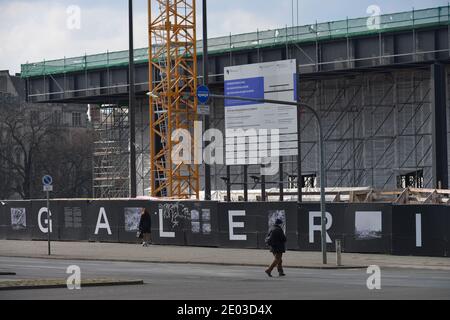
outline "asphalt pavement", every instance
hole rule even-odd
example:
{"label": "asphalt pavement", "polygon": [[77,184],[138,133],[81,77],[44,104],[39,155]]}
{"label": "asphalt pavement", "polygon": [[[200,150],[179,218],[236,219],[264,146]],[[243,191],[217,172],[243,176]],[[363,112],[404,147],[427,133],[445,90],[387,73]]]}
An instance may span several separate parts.
{"label": "asphalt pavement", "polygon": [[77,299],[85,300],[114,299],[173,300],[249,300],[348,299],[450,299],[450,270],[429,270],[398,268],[381,268],[381,290],[371,290],[367,289],[367,280],[370,275],[363,269],[331,270],[286,268],[287,278],[267,278],[262,267],[195,264],[172,264],[137,262],[68,260],[33,258],[0,257],[0,268],[4,270],[14,270],[17,276],[0,276],[0,281],[11,279],[65,279],[69,276],[66,272],[68,267],[73,265],[80,266],[81,278],[99,278],[103,277],[119,279],[143,279],[145,284],[138,286],[83,288],[79,290],[56,289],[0,291],[0,299],[5,300],[29,299],[50,300],[66,300]]}
{"label": "asphalt pavement", "polygon": [[[162,246],[156,245],[146,248],[136,244],[104,243],[76,242],[52,242],[52,258],[71,260],[93,260],[159,263],[203,264],[253,266],[267,266],[273,258],[269,250],[212,248],[177,246]],[[394,267],[412,269],[410,268],[450,271],[450,259],[435,257],[407,257],[373,254],[364,254],[344,253],[342,257],[343,267],[365,267],[375,265],[386,268]],[[0,240],[0,256],[9,257],[47,258],[47,241],[22,241]],[[311,268],[316,269],[325,267],[330,268],[336,267],[335,253],[328,253],[328,266],[322,265],[322,256],[320,252],[311,252],[289,251],[283,257],[285,266],[293,268]]]}

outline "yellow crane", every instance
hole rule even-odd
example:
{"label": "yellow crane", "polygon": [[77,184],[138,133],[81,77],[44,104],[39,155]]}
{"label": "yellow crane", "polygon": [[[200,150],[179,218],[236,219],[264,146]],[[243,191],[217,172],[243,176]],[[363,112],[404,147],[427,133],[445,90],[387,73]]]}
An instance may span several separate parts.
{"label": "yellow crane", "polygon": [[[196,144],[194,137],[190,142],[190,150],[180,150],[181,143],[180,139],[172,139],[172,134],[178,130],[187,130],[193,137],[194,123],[198,119],[196,91],[198,79],[196,37],[196,0],[148,0],[149,38],[149,79],[150,113],[151,195],[155,197],[166,197],[180,199],[199,198],[200,187],[199,166],[193,163]],[[191,152],[190,157],[185,154],[180,157],[192,161],[180,161],[174,158],[182,152]]]}

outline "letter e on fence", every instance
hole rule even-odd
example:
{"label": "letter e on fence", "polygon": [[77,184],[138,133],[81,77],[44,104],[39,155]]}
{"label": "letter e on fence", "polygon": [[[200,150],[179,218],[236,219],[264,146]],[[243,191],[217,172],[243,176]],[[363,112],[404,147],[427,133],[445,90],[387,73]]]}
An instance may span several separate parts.
{"label": "letter e on fence", "polygon": [[242,210],[239,210],[235,211],[231,210],[228,214],[229,214],[229,237],[230,241],[246,241],[247,239],[247,235],[237,235],[234,233],[234,229],[237,228],[244,228],[245,226],[244,222],[234,222],[234,217],[237,216],[244,217],[246,216],[246,212]]}

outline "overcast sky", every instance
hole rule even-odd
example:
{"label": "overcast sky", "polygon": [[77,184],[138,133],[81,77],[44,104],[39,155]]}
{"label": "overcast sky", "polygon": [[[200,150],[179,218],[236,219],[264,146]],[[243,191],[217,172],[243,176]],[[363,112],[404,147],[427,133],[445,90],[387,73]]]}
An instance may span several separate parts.
{"label": "overcast sky", "polygon": [[[9,70],[13,73],[20,72],[20,64],[80,55],[127,49],[128,42],[127,7],[127,0],[0,0],[0,70]],[[250,32],[281,27],[292,24],[292,0],[209,0],[209,37]],[[299,25],[343,19],[368,16],[367,9],[370,5],[379,5],[382,14],[403,11],[447,5],[447,0],[378,0],[299,0],[298,17]],[[147,0],[135,0],[135,47],[147,47]],[[67,10],[72,6],[78,6],[81,11],[81,28],[68,28],[67,23],[73,12]],[[294,22],[297,23],[297,0],[294,0]],[[198,14],[201,14],[201,1],[198,0]]]}

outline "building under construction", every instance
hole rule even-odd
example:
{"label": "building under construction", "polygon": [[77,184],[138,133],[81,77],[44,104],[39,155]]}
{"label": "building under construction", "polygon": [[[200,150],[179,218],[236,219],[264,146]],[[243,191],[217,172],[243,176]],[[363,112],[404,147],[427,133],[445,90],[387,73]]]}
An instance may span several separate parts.
{"label": "building under construction", "polygon": [[[209,83],[214,92],[224,92],[224,67],[291,59],[296,59],[298,76],[298,98],[318,111],[323,120],[325,128],[326,187],[368,187],[376,189],[419,188],[448,188],[449,171],[448,152],[449,117],[448,102],[448,82],[450,54],[450,6],[383,15],[378,26],[368,25],[367,18],[351,19],[209,39]],[[92,117],[97,135],[93,181],[95,198],[128,197],[128,180],[129,130],[128,107],[128,51],[123,51],[22,65],[22,77],[26,78],[28,99],[33,102],[90,104]],[[152,84],[161,80],[155,65],[149,73],[148,48],[135,50],[135,87],[137,95],[137,159],[138,195],[150,195],[151,172],[156,173],[150,162],[151,148],[161,148],[161,139],[154,139],[150,144],[149,74],[153,75]],[[301,171],[297,170],[297,157],[283,157],[280,176],[266,177],[267,188],[296,188],[299,181],[306,188],[316,188],[320,177],[317,127],[310,114],[304,112],[301,118]],[[261,188],[260,166],[234,166],[214,165],[212,169],[212,190],[226,190],[228,185],[237,190]],[[211,127],[224,131],[224,101],[211,101]],[[200,41],[196,45],[197,64],[201,65],[203,48]],[[204,168],[198,169],[202,189]],[[153,103],[152,113],[159,112]],[[199,77],[203,76],[199,67]]]}

